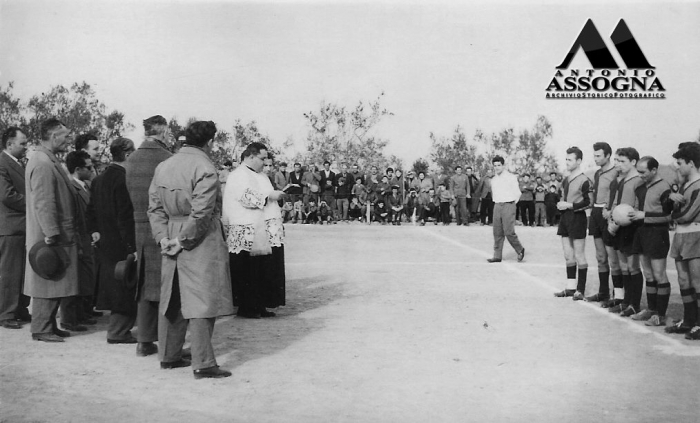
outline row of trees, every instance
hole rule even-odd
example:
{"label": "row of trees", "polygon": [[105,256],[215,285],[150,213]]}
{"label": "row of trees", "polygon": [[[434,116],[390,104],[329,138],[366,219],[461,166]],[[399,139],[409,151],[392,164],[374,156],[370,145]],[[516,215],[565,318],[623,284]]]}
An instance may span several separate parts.
{"label": "row of trees", "polygon": [[[254,141],[265,143],[279,161],[298,162],[306,164],[322,164],[326,159],[335,164],[343,162],[359,164],[364,170],[374,165],[383,170],[389,166],[406,170],[400,158],[384,153],[389,141],[377,135],[377,126],[394,115],[382,105],[383,92],[376,99],[349,107],[324,101],[318,110],[304,113],[308,128],[303,152],[295,152],[293,138],[288,138],[278,145],[259,129],[255,120],[247,123],[237,119],[230,131],[220,127],[215,139],[212,159],[220,166],[227,160],[236,161],[247,144]],[[472,166],[476,172],[483,173],[490,164],[492,157],[498,154],[508,157],[511,170],[520,173],[543,173],[559,169],[554,156],[547,151],[547,142],[552,136],[552,126],[545,116],[540,116],[532,129],[517,131],[511,127],[496,133],[487,134],[478,129],[470,140],[461,126],[457,126],[450,136],[439,136],[434,133],[428,134],[431,142],[430,162],[418,158],[410,168],[415,171],[452,173],[457,164]],[[58,85],[25,101],[16,97],[12,81],[5,87],[0,87],[0,130],[12,124],[26,128],[31,143],[39,142],[40,122],[49,117],[57,116],[76,134],[90,132],[96,134],[105,148],[114,138],[136,129],[120,111],[107,109],[87,82],[75,83],[68,88]],[[177,139],[189,124],[198,119],[191,117],[182,123],[175,117],[169,120],[172,151],[179,148]],[[108,147],[103,149],[103,161],[109,161]]]}

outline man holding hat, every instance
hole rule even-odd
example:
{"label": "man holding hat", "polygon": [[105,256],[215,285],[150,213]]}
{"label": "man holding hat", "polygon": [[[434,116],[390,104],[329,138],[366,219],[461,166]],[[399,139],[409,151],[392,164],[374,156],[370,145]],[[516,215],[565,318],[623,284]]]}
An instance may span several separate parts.
{"label": "man holding hat", "polygon": [[145,356],[156,354],[158,350],[154,342],[158,341],[158,327],[162,257],[159,246],[154,242],[147,212],[149,204],[149,196],[148,191],[157,165],[173,156],[168,150],[169,129],[167,121],[162,115],[155,115],[143,121],[145,137],[138,149],[126,160],[126,186],[133,206],[135,234],[135,246],[137,253],[137,278],[138,282],[137,293],[137,356]]}
{"label": "man holding hat", "polygon": [[27,181],[26,192],[27,227],[26,244],[29,251],[26,272],[24,293],[33,298],[31,331],[33,339],[46,342],[63,342],[63,337],[70,336],[69,332],[61,331],[56,324],[56,316],[61,300],[79,294],[77,233],[74,224],[76,217],[76,202],[75,193],[68,175],[55,155],[68,149],[70,132],[61,121],[52,117],[41,124],[41,143],[28,162],[25,176]]}

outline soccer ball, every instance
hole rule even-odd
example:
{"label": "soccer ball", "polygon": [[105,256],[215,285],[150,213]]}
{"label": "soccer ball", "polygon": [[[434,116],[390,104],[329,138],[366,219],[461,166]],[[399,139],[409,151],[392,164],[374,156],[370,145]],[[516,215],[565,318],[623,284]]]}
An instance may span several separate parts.
{"label": "soccer ball", "polygon": [[613,220],[617,225],[622,226],[626,226],[630,225],[632,221],[629,216],[630,212],[634,211],[633,207],[627,204],[619,204],[613,209],[612,216]]}

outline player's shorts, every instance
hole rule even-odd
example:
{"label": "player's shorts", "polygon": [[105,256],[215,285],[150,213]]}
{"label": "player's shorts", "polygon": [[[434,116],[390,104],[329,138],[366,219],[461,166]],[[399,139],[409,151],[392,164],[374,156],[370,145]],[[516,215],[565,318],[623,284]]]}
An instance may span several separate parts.
{"label": "player's shorts", "polygon": [[635,233],[633,251],[637,254],[641,254],[652,259],[663,259],[667,257],[670,247],[670,241],[668,228],[668,224],[646,224],[639,227]]}
{"label": "player's shorts", "polygon": [[686,260],[700,258],[700,232],[690,232],[686,233],[675,233],[670,249],[670,256],[676,260]]}
{"label": "player's shorts", "polygon": [[587,219],[585,212],[574,212],[570,210],[566,210],[561,215],[557,233],[557,235],[574,239],[586,239]]}
{"label": "player's shorts", "polygon": [[634,250],[634,240],[637,230],[641,227],[641,223],[634,222],[627,226],[620,226],[618,229],[616,234],[613,238],[613,245],[614,249],[619,251],[627,255],[639,254]]}
{"label": "player's shorts", "polygon": [[588,220],[588,230],[589,234],[595,238],[601,238],[606,246],[613,246],[613,239],[607,229],[608,227],[608,221],[603,216],[603,207],[595,207],[591,210],[591,214]]}

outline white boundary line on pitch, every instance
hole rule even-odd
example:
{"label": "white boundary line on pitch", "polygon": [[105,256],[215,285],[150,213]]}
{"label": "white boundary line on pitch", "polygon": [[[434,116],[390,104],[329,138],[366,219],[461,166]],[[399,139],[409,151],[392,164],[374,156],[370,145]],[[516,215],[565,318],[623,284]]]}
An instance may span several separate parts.
{"label": "white boundary line on pitch", "polygon": [[[641,325],[630,319],[622,318],[618,314],[610,313],[605,309],[591,303],[580,301],[581,305],[586,307],[616,322],[621,322],[627,325],[630,330],[637,333],[645,333],[650,334],[674,347],[673,352],[663,348],[661,352],[685,356],[700,356],[700,348],[687,346],[682,342],[665,335],[652,330],[643,325]],[[491,266],[505,266],[509,270],[522,276],[526,279],[537,284],[552,293],[557,291],[555,287],[545,283],[540,279],[519,268],[523,266],[514,263],[502,262],[497,264],[491,264]],[[487,255],[482,251],[450,238],[438,233],[426,230],[422,231],[444,241],[463,248],[486,258],[491,257],[491,255]]]}

